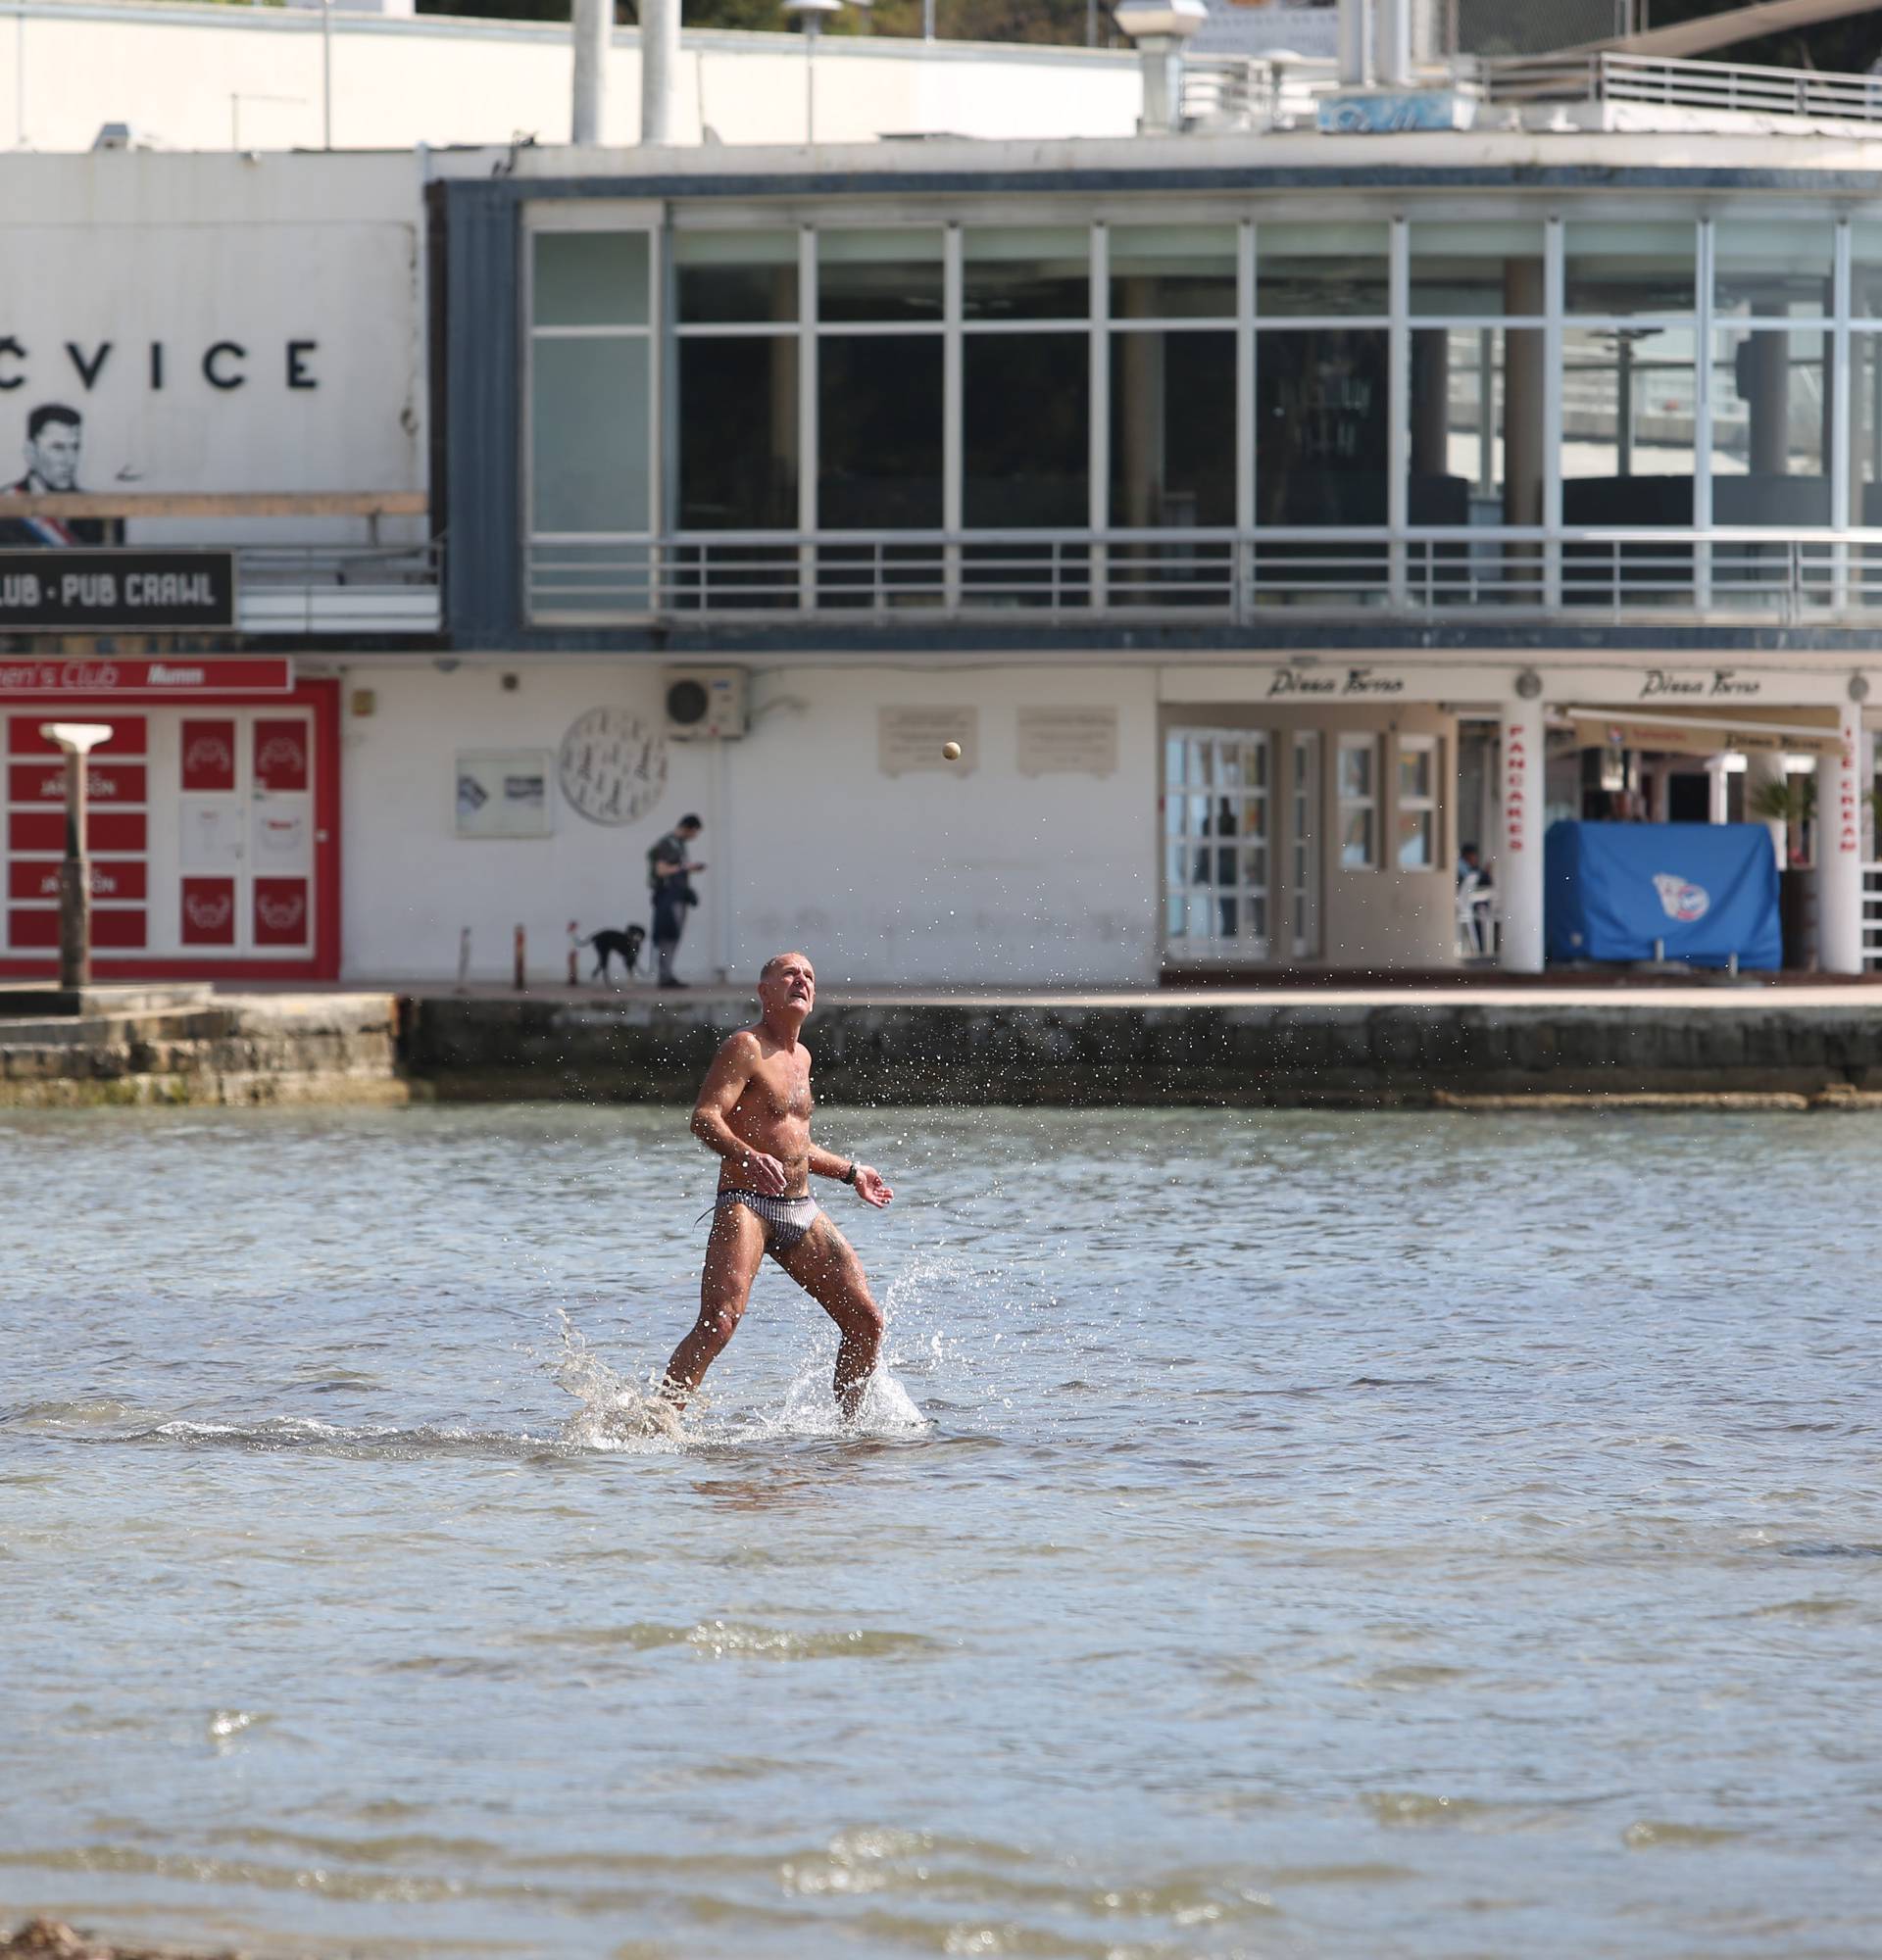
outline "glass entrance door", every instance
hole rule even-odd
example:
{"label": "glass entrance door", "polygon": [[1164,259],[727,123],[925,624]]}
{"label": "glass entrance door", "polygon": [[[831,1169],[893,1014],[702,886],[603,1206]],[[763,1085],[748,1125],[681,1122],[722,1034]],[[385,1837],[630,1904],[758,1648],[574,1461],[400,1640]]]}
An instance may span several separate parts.
{"label": "glass entrance door", "polygon": [[1164,742],[1164,950],[1171,960],[1196,963],[1260,961],[1268,958],[1268,837],[1269,737],[1260,730],[1196,728],[1169,731]]}

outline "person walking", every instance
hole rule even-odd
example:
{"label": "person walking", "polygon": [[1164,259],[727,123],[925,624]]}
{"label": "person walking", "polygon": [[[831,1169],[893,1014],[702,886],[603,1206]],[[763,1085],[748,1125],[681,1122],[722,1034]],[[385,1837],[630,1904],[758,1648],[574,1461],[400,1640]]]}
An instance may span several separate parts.
{"label": "person walking", "polygon": [[855,1250],[809,1191],[813,1176],[849,1187],[865,1204],[880,1210],[894,1194],[877,1170],[812,1142],[811,1054],[799,1037],[817,1000],[814,967],[801,951],[773,955],[760,974],[761,1020],[724,1041],[705,1079],[692,1116],[691,1133],[722,1161],[702,1275],[700,1314],[668,1364],[656,1405],[675,1415],[733,1336],[767,1253],[824,1309],[840,1333],[832,1388],[844,1416],[855,1419],[880,1357],[885,1321]]}
{"label": "person walking", "polygon": [[675,988],[686,986],[672,971],[688,909],[700,902],[690,883],[691,874],[706,870],[706,863],[689,859],[689,848],[704,828],[699,815],[687,812],[672,831],[661,837],[648,853],[649,877],[652,899],[652,935],[657,960],[659,987]]}

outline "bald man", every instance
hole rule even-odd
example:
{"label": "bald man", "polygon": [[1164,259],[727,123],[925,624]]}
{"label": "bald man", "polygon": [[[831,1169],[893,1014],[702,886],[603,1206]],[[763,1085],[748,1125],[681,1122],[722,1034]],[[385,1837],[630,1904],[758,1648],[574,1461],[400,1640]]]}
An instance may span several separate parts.
{"label": "bald man", "polygon": [[855,1250],[809,1192],[814,1174],[847,1185],[872,1208],[888,1206],[894,1194],[875,1169],[821,1149],[811,1141],[811,1054],[798,1037],[815,1004],[816,978],[806,954],[776,954],[764,965],[758,986],[763,1017],[722,1044],[707,1075],[692,1117],[693,1134],[723,1160],[702,1278],[700,1317],[669,1359],[661,1394],[680,1405],[729,1342],[742,1317],[761,1263],[768,1253],[828,1313],[840,1333],[833,1387],[844,1415],[854,1418],[879,1357],[885,1322]]}

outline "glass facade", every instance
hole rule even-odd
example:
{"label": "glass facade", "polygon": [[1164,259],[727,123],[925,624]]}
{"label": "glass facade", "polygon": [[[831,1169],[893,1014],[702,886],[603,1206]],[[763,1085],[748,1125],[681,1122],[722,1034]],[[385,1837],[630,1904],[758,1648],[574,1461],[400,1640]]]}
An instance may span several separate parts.
{"label": "glass facade", "polygon": [[1510,215],[1264,216],[1227,200],[1190,200],[1164,223],[1144,198],[1112,213],[1005,223],[991,198],[927,222],[891,209],[778,222],[607,224],[544,205],[529,233],[527,510],[531,612],[860,607],[1204,608],[1235,615],[1261,606],[1706,606],[1865,601],[1874,541],[1821,537],[1882,523],[1882,218],[1827,210],[1670,215],[1589,205],[1543,212],[1511,195]]}

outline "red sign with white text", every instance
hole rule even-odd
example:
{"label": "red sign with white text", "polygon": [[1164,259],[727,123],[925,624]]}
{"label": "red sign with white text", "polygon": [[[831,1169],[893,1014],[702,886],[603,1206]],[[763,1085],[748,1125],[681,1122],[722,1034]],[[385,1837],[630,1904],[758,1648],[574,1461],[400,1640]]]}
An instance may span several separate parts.
{"label": "red sign with white text", "polygon": [[[62,756],[58,744],[40,732],[42,724],[50,718],[47,710],[28,713],[16,712],[9,716],[9,749],[13,756]],[[112,755],[142,756],[145,752],[146,718],[140,714],[111,716],[112,734],[90,752],[94,759]]]}
{"label": "red sign with white text", "polygon": [[218,793],[233,792],[235,785],[235,722],[231,719],[184,719],[180,726],[181,786],[185,792]]}
{"label": "red sign with white text", "polygon": [[179,699],[227,693],[284,695],[293,690],[292,661],[284,657],[123,660],[93,657],[68,660],[0,660],[0,698],[118,697],[147,700]]}
{"label": "red sign with white text", "polygon": [[298,717],[293,719],[257,719],[254,725],[254,779],[258,788],[274,792],[299,792],[307,790],[309,769],[307,721]]}
{"label": "red sign with white text", "polygon": [[[88,799],[95,804],[143,804],[146,800],[146,778],[144,765],[94,760],[88,765],[86,787]],[[52,804],[64,808],[66,792],[64,763],[14,763],[8,769],[8,799],[15,804]]]}
{"label": "red sign with white text", "polygon": [[[90,885],[93,901],[143,900],[147,895],[147,865],[140,859],[94,859],[90,860]],[[9,865],[8,895],[11,900],[59,900],[61,859],[15,859]]]}

